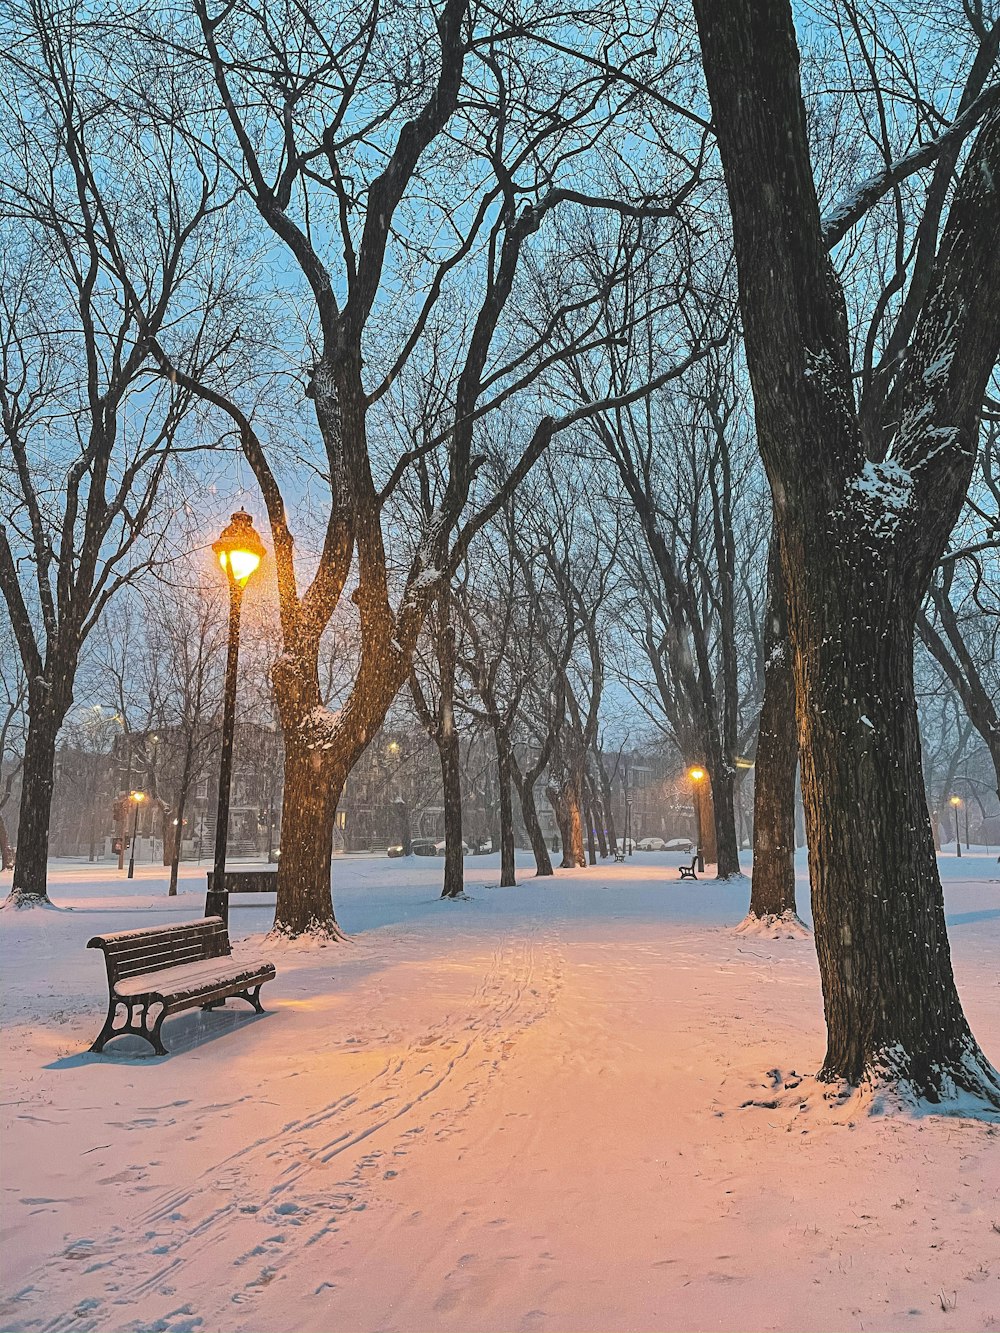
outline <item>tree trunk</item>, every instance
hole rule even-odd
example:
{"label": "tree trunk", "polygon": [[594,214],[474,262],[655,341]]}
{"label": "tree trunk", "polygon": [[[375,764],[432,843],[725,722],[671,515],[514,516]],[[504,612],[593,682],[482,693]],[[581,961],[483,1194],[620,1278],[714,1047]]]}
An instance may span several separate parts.
{"label": "tree trunk", "polygon": [[46,881],[56,742],[62,718],[47,698],[39,705],[37,693],[31,702],[22,770],[17,852],[12,887],[7,903],[17,908],[49,903]]}
{"label": "tree trunk", "polygon": [[596,782],[588,778],[589,802],[593,827],[595,828],[599,855],[601,859],[607,859],[609,852],[606,834],[606,821],[601,798]]}
{"label": "tree trunk", "polygon": [[442,898],[455,898],[464,896],[464,865],[462,847],[462,800],[460,776],[460,758],[458,733],[447,717],[437,740],[442,774],[445,844],[445,859]]}
{"label": "tree trunk", "polygon": [[0,869],[6,870],[12,868],[14,864],[14,850],[10,842],[6,822],[0,813]]}
{"label": "tree trunk", "polygon": [[281,852],[277,875],[277,902],[274,931],[291,937],[306,933],[334,939],[343,938],[334,915],[331,892],[331,871],[335,814],[349,766],[335,763],[333,754],[311,748],[293,732],[285,731],[285,780],[283,794],[281,827],[282,831]]}
{"label": "tree trunk", "polygon": [[520,777],[515,767],[513,773],[518,792],[525,828],[528,836],[536,866],[535,877],[549,877],[553,875],[553,868],[546,841],[540,824],[535,800],[534,785],[529,776]]}
{"label": "tree trunk", "polygon": [[580,796],[576,783],[571,778],[564,781],[560,787],[551,786],[546,790],[559,826],[562,845],[562,855],[561,868],[582,868],[587,864],[584,846]]}
{"label": "tree trunk", "polygon": [[735,812],[735,771],[730,757],[720,755],[717,769],[709,762],[709,776],[711,784],[711,826],[714,833],[715,848],[713,858],[717,867],[717,878],[721,880],[742,876],[743,872],[740,864]]}
{"label": "tree trunk", "polygon": [[586,825],[588,860],[589,865],[593,866],[597,864],[597,854],[594,831],[594,809],[592,800],[588,796],[585,800],[583,810],[586,821]]}
{"label": "tree trunk", "polygon": [[815,932],[829,1036],[821,1080],[883,1083],[934,1102],[963,1090],[1000,1107],[1000,1079],[972,1037],[954,984],[941,889],[924,793],[912,666],[916,614],[959,512],[971,475],[982,397],[1000,346],[1000,111],[987,114],[966,159],[901,373],[901,389],[882,425],[893,451],[888,463],[868,459],[855,406],[845,301],[825,248],[810,160],[792,11],[788,0],[694,0],[713,115],[731,207],[747,360],[754,392],[758,440],[775,500],[794,664]]}
{"label": "tree trunk", "polygon": [[613,804],[613,796],[611,780],[599,755],[598,758],[598,770],[601,789],[602,801],[606,823],[608,843],[612,852],[617,852],[618,846],[618,838],[614,819]]}
{"label": "tree trunk", "polygon": [[509,742],[495,728],[494,732],[498,762],[500,855],[501,859],[500,874],[500,887],[510,887],[516,884],[515,854],[513,818],[511,752]]}
{"label": "tree trunk", "polygon": [[715,815],[715,805],[710,773],[709,782],[701,781],[694,786],[694,800],[696,804],[697,826],[699,830],[699,842],[703,859],[707,863],[717,863],[718,853],[717,827]]}
{"label": "tree trunk", "polygon": [[752,888],[749,912],[750,918],[767,919],[796,913],[794,852],[795,848],[795,804],[798,751],[794,676],[777,539],[772,536],[768,567],[768,600],[764,638],[764,689],[755,766]]}
{"label": "tree trunk", "polygon": [[[803,781],[816,938],[828,1026],[828,1047],[821,1076],[857,1084],[871,1071],[909,1082],[920,1093],[935,1101],[953,1079],[963,1087],[976,1077],[969,1059],[975,1047],[954,985],[941,888],[923,786],[912,660],[915,611],[887,627],[883,608],[905,600],[877,571],[850,597],[847,568],[841,570],[841,603],[833,586],[820,593],[815,578],[794,589],[795,617],[810,613],[826,632],[806,640],[800,629],[795,672],[804,742]],[[1000,1101],[1000,1082],[992,1090]]]}

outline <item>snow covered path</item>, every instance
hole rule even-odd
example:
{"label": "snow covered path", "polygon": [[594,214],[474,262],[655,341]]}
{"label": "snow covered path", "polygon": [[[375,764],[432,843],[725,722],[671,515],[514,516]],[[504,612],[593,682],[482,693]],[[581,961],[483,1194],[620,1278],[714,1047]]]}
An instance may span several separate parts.
{"label": "snow covered path", "polygon": [[[744,913],[747,886],[679,885],[661,854],[499,891],[491,859],[469,861],[471,902],[437,904],[432,893],[440,862],[338,861],[336,902],[352,943],[325,949],[264,946],[279,968],[259,1019],[241,1004],[167,1020],[165,1060],[138,1059],[124,1040],[100,1058],[82,1054],[100,1025],[106,997],[100,956],[83,948],[90,934],[197,914],[197,884],[168,904],[155,870],[130,886],[86,867],[58,872],[52,895],[73,912],[2,914],[4,958],[2,1328],[14,1330],[140,1330],[271,1333],[353,1330],[725,1330],[948,1329],[961,1333],[1000,1328],[1000,1126],[966,1119],[856,1116],[818,1104],[764,1106],[823,1056],[822,1011],[812,942],[738,937],[729,929]],[[956,970],[970,1022],[994,1059],[1000,1058],[1000,885],[995,860],[943,861]],[[262,905],[233,909],[233,934],[257,952],[271,911]]]}

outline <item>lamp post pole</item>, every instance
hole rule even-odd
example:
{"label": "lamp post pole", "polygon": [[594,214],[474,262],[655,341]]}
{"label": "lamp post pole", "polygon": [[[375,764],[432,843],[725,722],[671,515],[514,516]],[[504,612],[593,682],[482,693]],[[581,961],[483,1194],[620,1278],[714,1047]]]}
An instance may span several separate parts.
{"label": "lamp post pole", "polygon": [[206,916],[218,915],[228,923],[228,897],[225,886],[225,868],[228,838],[240,624],[243,589],[264,555],[264,548],[248,514],[242,509],[233,515],[230,523],[212,547],[227,575],[230,594],[229,628],[220,760],[214,861],[210,890],[206,902]]}
{"label": "lamp post pole", "polygon": [[961,859],[962,853],[960,823],[959,820],[959,810],[962,804],[961,798],[957,796],[952,796],[949,802],[953,809],[955,821],[955,830],[956,852],[957,857]]}
{"label": "lamp post pole", "polygon": [[140,792],[132,792],[130,798],[134,804],[134,815],[132,836],[131,840],[129,864],[127,874],[127,878],[132,879],[134,875],[135,851],[137,832],[137,825],[139,809],[141,803],[144,798],[144,794]]}
{"label": "lamp post pole", "polygon": [[704,822],[703,789],[706,774],[704,769],[697,764],[688,769],[687,775],[692,784],[692,795],[696,826],[697,850],[697,869],[699,873],[704,873],[705,866],[703,848]]}
{"label": "lamp post pole", "polygon": [[223,893],[225,885],[225,867],[227,851],[234,735],[240,623],[243,589],[235,579],[230,578],[230,612],[221,745],[216,829],[212,887],[216,894]]}

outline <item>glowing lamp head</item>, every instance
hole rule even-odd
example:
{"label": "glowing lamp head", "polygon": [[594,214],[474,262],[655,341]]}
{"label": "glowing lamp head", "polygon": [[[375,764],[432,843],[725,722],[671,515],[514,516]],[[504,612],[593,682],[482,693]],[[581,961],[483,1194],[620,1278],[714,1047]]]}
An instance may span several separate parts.
{"label": "glowing lamp head", "polygon": [[959,807],[962,803],[962,799],[957,796],[952,796],[950,799],[950,804],[954,807]]}
{"label": "glowing lamp head", "polygon": [[699,766],[693,766],[688,771],[688,775],[691,781],[696,783],[700,782],[705,778],[705,770]]}
{"label": "glowing lamp head", "polygon": [[231,516],[231,522],[223,531],[218,540],[212,544],[212,549],[218,557],[220,565],[233,583],[243,587],[259,566],[265,553],[265,548],[253,525],[251,516],[242,509]]}
{"label": "glowing lamp head", "polygon": [[132,791],[130,794],[130,799],[137,805],[142,803],[146,798],[146,794],[141,791]]}

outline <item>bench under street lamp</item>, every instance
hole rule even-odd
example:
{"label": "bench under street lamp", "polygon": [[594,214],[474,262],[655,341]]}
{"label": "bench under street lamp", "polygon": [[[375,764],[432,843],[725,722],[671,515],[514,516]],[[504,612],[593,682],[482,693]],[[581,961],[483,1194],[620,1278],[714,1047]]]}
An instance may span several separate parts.
{"label": "bench under street lamp", "polygon": [[240,623],[243,592],[248,581],[259,566],[265,554],[265,549],[248,513],[242,509],[235,514],[212,548],[228,578],[230,595],[229,629],[219,781],[214,863],[205,915],[221,915],[226,921],[225,867],[227,847],[233,749]]}

